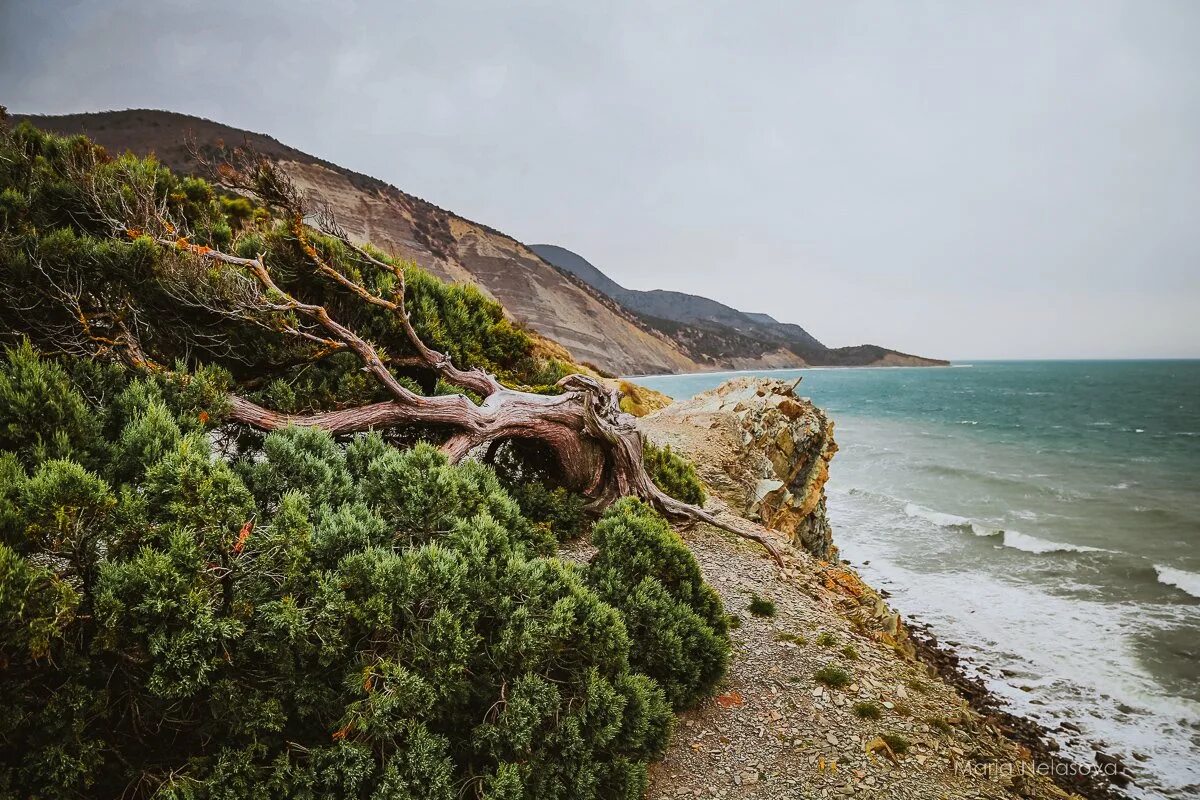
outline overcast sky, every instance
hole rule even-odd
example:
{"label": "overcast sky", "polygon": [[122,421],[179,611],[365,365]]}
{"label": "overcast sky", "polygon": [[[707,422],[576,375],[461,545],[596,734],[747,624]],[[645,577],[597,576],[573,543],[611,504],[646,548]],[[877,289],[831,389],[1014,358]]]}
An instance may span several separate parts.
{"label": "overcast sky", "polygon": [[508,4],[497,2],[77,2],[0,0],[0,102],[15,112],[58,113],[144,107],[182,111],[274,136],[289,145],[368,174],[530,243],[550,242],[575,250],[627,287],[682,289],[798,323],[831,346],[873,342],[916,353],[954,358],[1200,356],[1200,1],[975,2],[566,2]]}

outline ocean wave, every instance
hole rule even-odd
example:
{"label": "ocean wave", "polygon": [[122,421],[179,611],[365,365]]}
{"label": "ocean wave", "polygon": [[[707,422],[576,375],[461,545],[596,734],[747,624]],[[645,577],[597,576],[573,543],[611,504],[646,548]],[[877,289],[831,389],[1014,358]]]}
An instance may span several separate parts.
{"label": "ocean wave", "polygon": [[1036,554],[1075,552],[1082,553],[1103,552],[1108,553],[1117,552],[1103,548],[1052,541],[1016,531],[988,527],[966,517],[937,511],[909,502],[904,509],[907,516],[923,519],[939,527],[959,530],[980,537],[1000,537],[1003,546],[1029,553]]}
{"label": "ocean wave", "polygon": [[1200,574],[1193,573],[1162,565],[1155,564],[1154,566],[1159,583],[1179,589],[1193,597],[1200,598]]}
{"label": "ocean wave", "polygon": [[[864,577],[886,574],[892,578],[893,606],[909,617],[919,617],[942,639],[960,642],[956,649],[967,673],[982,680],[1014,713],[1039,721],[1052,730],[1067,720],[1080,730],[1077,735],[1060,729],[1054,737],[1068,757],[1092,761],[1091,742],[1106,741],[1109,752],[1127,753],[1134,749],[1151,760],[1130,762],[1145,793],[1139,797],[1193,797],[1200,766],[1194,757],[1195,737],[1200,721],[1200,703],[1170,694],[1137,655],[1137,643],[1149,626],[1177,626],[1195,618],[1191,605],[1130,603],[1093,594],[1084,599],[1061,595],[1054,587],[1012,582],[988,571],[944,572],[903,568],[874,550],[875,541],[868,537],[843,550],[852,561],[871,560]],[[1164,609],[1172,613],[1165,621],[1159,621]]]}
{"label": "ocean wave", "polygon": [[1059,479],[1047,473],[1033,473],[1029,474],[1013,473],[1001,473],[939,462],[917,462],[910,467],[927,474],[955,479],[963,479],[975,482],[986,482],[997,486],[1050,496],[1060,501],[1071,502],[1084,499],[1084,495],[1077,491],[1054,485],[1049,481]]}
{"label": "ocean wave", "polygon": [[1030,553],[1039,554],[1062,552],[1115,552],[1107,549],[1052,541],[1010,530],[1002,531],[1004,546]]}
{"label": "ocean wave", "polygon": [[968,518],[936,511],[913,503],[906,503],[904,510],[907,516],[924,519],[939,527],[969,529],[973,522]]}

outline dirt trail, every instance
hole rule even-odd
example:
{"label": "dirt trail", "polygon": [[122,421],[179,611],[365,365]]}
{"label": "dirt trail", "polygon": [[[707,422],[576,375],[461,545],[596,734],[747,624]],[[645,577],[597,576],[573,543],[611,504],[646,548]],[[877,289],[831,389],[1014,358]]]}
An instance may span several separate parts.
{"label": "dirt trail", "polygon": [[[932,675],[926,666],[897,654],[887,634],[862,621],[853,572],[790,550],[784,571],[752,545],[704,525],[684,534],[706,575],[741,624],[731,634],[735,652],[719,696],[684,714],[666,758],[653,768],[649,797],[809,798],[842,797],[917,798],[1061,798],[1069,796],[1048,779],[1033,773],[1029,753],[980,720],[953,688]],[[848,685],[833,688],[815,677],[822,668],[842,669],[849,677]],[[748,609],[755,595],[775,603],[774,616],[757,616]]]}

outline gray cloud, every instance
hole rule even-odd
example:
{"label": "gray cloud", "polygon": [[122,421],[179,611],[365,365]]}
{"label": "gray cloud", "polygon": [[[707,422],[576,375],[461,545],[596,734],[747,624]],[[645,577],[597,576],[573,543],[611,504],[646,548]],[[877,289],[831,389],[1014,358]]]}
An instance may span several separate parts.
{"label": "gray cloud", "polygon": [[499,3],[44,2],[0,3],[0,101],[15,111],[55,113],[134,107],[170,108],[273,135],[288,144],[377,177],[529,242],[547,241],[575,249],[628,287],[688,290],[801,324],[832,345],[870,341],[924,354],[957,357],[1200,356],[1200,5],[1187,0],[1140,2],[543,3],[506,7]]}

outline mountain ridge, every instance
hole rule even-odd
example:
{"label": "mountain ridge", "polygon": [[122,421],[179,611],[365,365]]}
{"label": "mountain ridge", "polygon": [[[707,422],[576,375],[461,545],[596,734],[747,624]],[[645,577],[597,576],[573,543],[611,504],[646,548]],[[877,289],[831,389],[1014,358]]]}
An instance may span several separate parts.
{"label": "mountain ridge", "polygon": [[912,355],[870,344],[830,349],[798,324],[780,322],[768,314],[742,311],[710,298],[671,290],[634,290],[623,287],[582,256],[559,245],[531,244],[530,249],[552,264],[587,282],[641,317],[646,323],[676,340],[693,358],[702,359],[715,355],[724,358],[764,357],[772,351],[777,359],[781,348],[800,362],[783,366],[937,365],[949,362]]}

